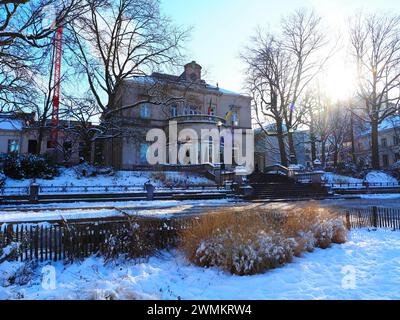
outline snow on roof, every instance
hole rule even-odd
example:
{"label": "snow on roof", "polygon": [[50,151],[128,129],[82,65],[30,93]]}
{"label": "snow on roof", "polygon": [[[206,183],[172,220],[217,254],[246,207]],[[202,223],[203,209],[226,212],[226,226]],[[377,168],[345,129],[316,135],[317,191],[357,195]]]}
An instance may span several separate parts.
{"label": "snow on roof", "polygon": [[[378,129],[379,132],[387,130],[396,128],[400,128],[400,116],[398,115],[394,115],[396,116],[389,117],[384,120],[383,120],[381,124],[379,124]],[[364,136],[369,134],[370,133],[370,129],[366,129],[368,130],[362,132],[360,135],[360,136]]]}
{"label": "snow on roof", "polygon": [[[154,84],[156,83],[156,79],[159,81],[172,81],[177,82],[182,81],[179,76],[168,75],[166,74],[160,74],[158,73],[153,76],[146,76],[134,77],[127,79],[126,80],[126,81],[144,85],[149,85]],[[214,90],[220,92],[225,95],[235,96],[239,97],[241,96],[245,96],[245,95],[216,86],[208,84],[209,83],[207,83],[203,82],[198,84],[204,86],[204,84],[207,89]]]}
{"label": "snow on roof", "polygon": [[379,131],[382,131],[388,129],[397,128],[395,127],[400,127],[400,116],[394,116],[386,119],[379,125]]}
{"label": "snow on roof", "polygon": [[217,90],[222,93],[228,95],[239,96],[243,96],[242,94],[232,91],[215,86],[208,84],[206,84],[206,87],[210,89]]}
{"label": "snow on roof", "polygon": [[0,130],[7,130],[11,131],[18,130],[22,130],[23,126],[24,125],[22,120],[14,119],[0,119]]}

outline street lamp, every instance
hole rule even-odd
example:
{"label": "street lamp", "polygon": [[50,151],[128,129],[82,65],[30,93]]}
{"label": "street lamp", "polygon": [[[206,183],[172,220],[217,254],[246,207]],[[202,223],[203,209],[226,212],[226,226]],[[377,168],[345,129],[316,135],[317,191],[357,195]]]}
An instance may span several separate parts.
{"label": "street lamp", "polygon": [[217,123],[218,131],[219,132],[220,146],[219,145],[220,153],[221,168],[221,172],[223,170],[225,170],[225,166],[224,161],[222,154],[221,141],[222,140],[221,137],[221,128],[223,125],[222,121],[219,120]]}

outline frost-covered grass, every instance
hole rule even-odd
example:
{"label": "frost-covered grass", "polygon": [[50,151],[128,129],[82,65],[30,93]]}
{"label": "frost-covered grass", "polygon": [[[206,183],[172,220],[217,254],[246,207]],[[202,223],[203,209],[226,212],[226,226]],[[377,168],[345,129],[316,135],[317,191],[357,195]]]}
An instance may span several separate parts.
{"label": "frost-covered grass", "polygon": [[312,252],[315,247],[327,248],[333,243],[345,243],[347,230],[344,225],[343,218],[326,209],[315,207],[306,207],[308,208],[285,210],[273,210],[265,208],[249,209],[244,208],[235,212],[230,209],[222,209],[212,214],[200,217],[197,223],[191,228],[182,231],[182,242],[181,247],[191,261],[197,265],[205,267],[218,267],[233,274],[242,275],[248,275],[260,273],[283,265],[292,261],[294,255],[298,257],[305,252]]}
{"label": "frost-covered grass", "polygon": [[[100,174],[96,176],[88,177],[82,176],[79,171],[72,168],[64,168],[60,170],[60,175],[49,180],[43,179],[36,179],[36,183],[43,186],[102,186],[125,185],[132,185],[143,186],[146,182],[150,181],[159,187],[168,186],[176,186],[213,184],[213,182],[201,175],[193,173],[167,172],[152,172],[130,171],[117,171],[112,174]],[[5,181],[5,187],[18,187],[29,186],[33,180],[31,179],[18,180],[7,178]]]}
{"label": "frost-covered grass", "polygon": [[[227,299],[307,299],[400,299],[400,280],[399,265],[400,232],[386,230],[370,231],[363,229],[351,231],[347,243],[340,245],[334,245],[328,250],[317,249],[312,253],[306,253],[302,258],[294,258],[293,262],[283,267],[253,276],[235,276],[215,268],[206,269],[194,266],[179,251],[167,252],[146,262],[136,263],[131,261],[121,260],[113,264],[105,264],[102,258],[91,257],[80,263],[65,266],[62,262],[53,263],[56,273],[56,290],[44,289],[41,284],[42,265],[30,271],[26,267],[26,277],[13,283],[8,282],[8,278],[16,279],[15,275],[22,266],[20,262],[7,262],[0,264],[0,299],[156,299],[170,300],[185,299],[210,299],[214,300]],[[353,280],[347,281],[350,274]]]}

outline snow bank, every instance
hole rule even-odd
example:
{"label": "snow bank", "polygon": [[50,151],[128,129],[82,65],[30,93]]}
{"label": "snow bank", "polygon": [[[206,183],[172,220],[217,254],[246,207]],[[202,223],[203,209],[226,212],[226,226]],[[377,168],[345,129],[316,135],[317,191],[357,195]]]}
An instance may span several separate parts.
{"label": "snow bank", "polygon": [[[40,179],[36,179],[37,183],[42,186],[108,186],[117,185],[142,186],[150,180],[158,187],[162,187],[168,185],[183,185],[188,184],[192,185],[213,184],[214,182],[209,180],[201,175],[193,173],[165,172],[152,172],[130,171],[116,171],[114,175],[99,175],[95,177],[85,177],[79,176],[77,172],[72,168],[62,169],[61,170],[60,176],[50,180]],[[5,182],[5,187],[21,187],[28,186],[32,183],[32,179],[18,180],[7,178]]]}
{"label": "snow bank", "polygon": [[[214,300],[247,299],[307,299],[400,299],[400,276],[399,272],[400,260],[398,252],[400,247],[400,233],[387,230],[372,232],[365,230],[353,230],[347,244],[335,245],[329,250],[318,249],[302,258],[295,258],[294,262],[280,269],[272,270],[260,275],[241,277],[228,274],[215,269],[205,269],[193,266],[179,252],[166,253],[162,256],[151,258],[148,262],[135,264],[132,262],[122,261],[118,264],[105,266],[101,258],[88,258],[83,263],[64,266],[61,262],[55,263],[56,273],[56,290],[44,290],[40,283],[40,270],[35,271],[35,277],[27,284],[20,286],[13,285],[4,287],[0,286],[0,298],[53,299],[161,299],[169,300],[186,299],[210,299]],[[0,274],[6,268],[0,265]],[[11,264],[7,264],[7,268],[12,268]]]}
{"label": "snow bank", "polygon": [[368,173],[365,180],[370,183],[382,183],[380,182],[389,183],[396,183],[398,182],[397,179],[383,172],[375,171],[371,171],[373,172]]}
{"label": "snow bank", "polygon": [[[333,184],[360,183],[363,183],[364,180],[351,177],[347,176],[340,175],[328,172],[323,175],[323,179],[328,183]],[[365,180],[366,181],[370,183],[397,183],[397,179],[384,172],[378,171],[371,171],[366,175]]]}
{"label": "snow bank", "polygon": [[[201,212],[209,208],[225,206],[233,202],[228,199],[214,199],[205,201],[199,200],[175,201],[134,201],[112,202],[98,202],[89,204],[84,202],[72,203],[63,203],[59,204],[55,203],[43,205],[19,205],[18,208],[12,209],[14,206],[5,205],[0,207],[0,222],[47,221],[61,220],[63,218],[68,219],[120,217],[124,216],[120,210],[131,215],[152,216],[162,218],[169,218],[175,215],[193,214],[197,212]],[[7,208],[7,211],[1,209]],[[24,208],[24,211],[19,210]]]}
{"label": "snow bank", "polygon": [[351,177],[340,175],[328,172],[321,177],[327,182],[325,183],[334,184],[354,183],[361,183],[364,182],[360,179],[358,179]]}

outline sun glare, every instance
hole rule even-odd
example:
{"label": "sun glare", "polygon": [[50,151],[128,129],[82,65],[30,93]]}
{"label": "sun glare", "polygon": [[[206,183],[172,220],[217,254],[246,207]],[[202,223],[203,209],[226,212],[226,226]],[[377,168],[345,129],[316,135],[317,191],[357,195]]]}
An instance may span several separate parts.
{"label": "sun glare", "polygon": [[350,98],[355,93],[356,89],[356,76],[354,71],[351,66],[347,66],[339,62],[331,65],[327,71],[326,76],[323,81],[324,87],[327,94],[333,101],[344,100]]}

